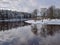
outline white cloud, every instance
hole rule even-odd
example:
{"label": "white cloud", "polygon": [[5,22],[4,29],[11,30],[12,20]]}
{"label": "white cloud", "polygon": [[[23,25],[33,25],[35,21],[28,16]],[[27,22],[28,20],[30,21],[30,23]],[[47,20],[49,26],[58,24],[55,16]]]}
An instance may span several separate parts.
{"label": "white cloud", "polygon": [[[37,9],[44,7],[48,7],[53,4],[54,3],[55,4],[54,2],[55,2],[57,3],[56,4],[59,4],[59,3],[56,2],[56,1],[51,1],[50,1],[48,5],[48,1],[50,0],[44,1],[46,0],[42,1],[44,0],[0,0],[0,8],[7,9],[15,10],[20,11],[29,12],[35,9],[35,8],[39,8]],[[58,5],[55,6],[60,7]],[[42,2],[39,2],[40,1]],[[51,4],[51,3],[52,3],[52,4]]]}
{"label": "white cloud", "polygon": [[0,8],[7,9],[15,10],[19,11],[23,11],[26,12],[24,11],[29,12],[27,11],[32,10],[32,8],[36,8],[37,6],[37,1],[35,0],[1,0],[0,3]]}

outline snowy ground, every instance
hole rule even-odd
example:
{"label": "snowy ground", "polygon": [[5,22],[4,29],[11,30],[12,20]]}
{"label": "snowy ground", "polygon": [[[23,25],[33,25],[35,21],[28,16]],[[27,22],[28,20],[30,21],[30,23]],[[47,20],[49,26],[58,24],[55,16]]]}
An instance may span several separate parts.
{"label": "snowy ground", "polygon": [[[31,30],[31,25],[28,26],[20,27],[8,30],[7,32],[7,30],[3,32],[4,31],[0,31],[0,45],[60,45],[60,33],[57,33],[53,36],[48,36],[45,38],[43,38],[39,35],[35,35]],[[40,31],[41,25],[38,24],[37,27],[38,25],[38,32]],[[39,34],[40,33],[38,33],[38,34]]]}
{"label": "snowy ground", "polygon": [[26,19],[7,19],[3,20],[0,20],[0,22],[4,22],[2,21],[7,22],[12,22],[23,21],[28,20]]}
{"label": "snowy ground", "polygon": [[50,25],[48,24],[54,25],[52,24],[56,25],[60,25],[60,19],[46,19],[42,20],[38,20],[36,21],[32,20],[24,21],[31,24],[43,24]]}

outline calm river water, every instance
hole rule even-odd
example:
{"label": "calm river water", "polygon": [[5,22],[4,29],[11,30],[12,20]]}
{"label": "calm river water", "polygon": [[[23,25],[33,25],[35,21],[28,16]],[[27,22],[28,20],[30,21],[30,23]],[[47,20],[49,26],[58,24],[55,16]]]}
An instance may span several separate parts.
{"label": "calm river water", "polygon": [[[13,23],[9,22],[11,23],[0,23],[0,31],[1,29],[0,34],[0,45],[60,45],[60,33],[57,33],[53,36],[42,37],[40,34],[41,28],[42,26],[38,24],[37,26],[38,30],[36,35],[34,32],[32,32],[31,28],[32,30],[31,25],[24,23],[26,24],[22,23],[22,25],[20,22],[16,23],[18,22]],[[2,31],[3,30],[5,31]]]}

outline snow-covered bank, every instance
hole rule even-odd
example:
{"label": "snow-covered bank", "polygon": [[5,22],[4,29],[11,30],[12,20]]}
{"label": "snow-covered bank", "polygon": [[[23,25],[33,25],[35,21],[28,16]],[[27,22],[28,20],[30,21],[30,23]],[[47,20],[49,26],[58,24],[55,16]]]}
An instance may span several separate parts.
{"label": "snow-covered bank", "polygon": [[23,21],[28,20],[26,19],[7,19],[3,20],[0,20],[0,22],[4,22],[2,21],[7,22],[12,22]]}
{"label": "snow-covered bank", "polygon": [[60,25],[60,19],[45,19],[41,20],[37,20],[37,21],[32,20],[24,21],[31,24],[45,24],[48,25],[46,24],[50,25],[48,24],[54,25],[52,24],[56,25]]}

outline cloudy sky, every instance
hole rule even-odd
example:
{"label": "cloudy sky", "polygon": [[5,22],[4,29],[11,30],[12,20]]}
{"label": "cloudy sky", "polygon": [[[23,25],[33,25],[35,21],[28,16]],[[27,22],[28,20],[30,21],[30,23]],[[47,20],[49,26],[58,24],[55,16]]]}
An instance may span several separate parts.
{"label": "cloudy sky", "polygon": [[56,7],[60,7],[59,3],[60,5],[60,0],[0,0],[0,9],[7,9],[20,11],[27,12],[31,12],[33,10],[37,8],[38,9],[39,9],[43,7],[49,7],[51,5],[55,5]]}

